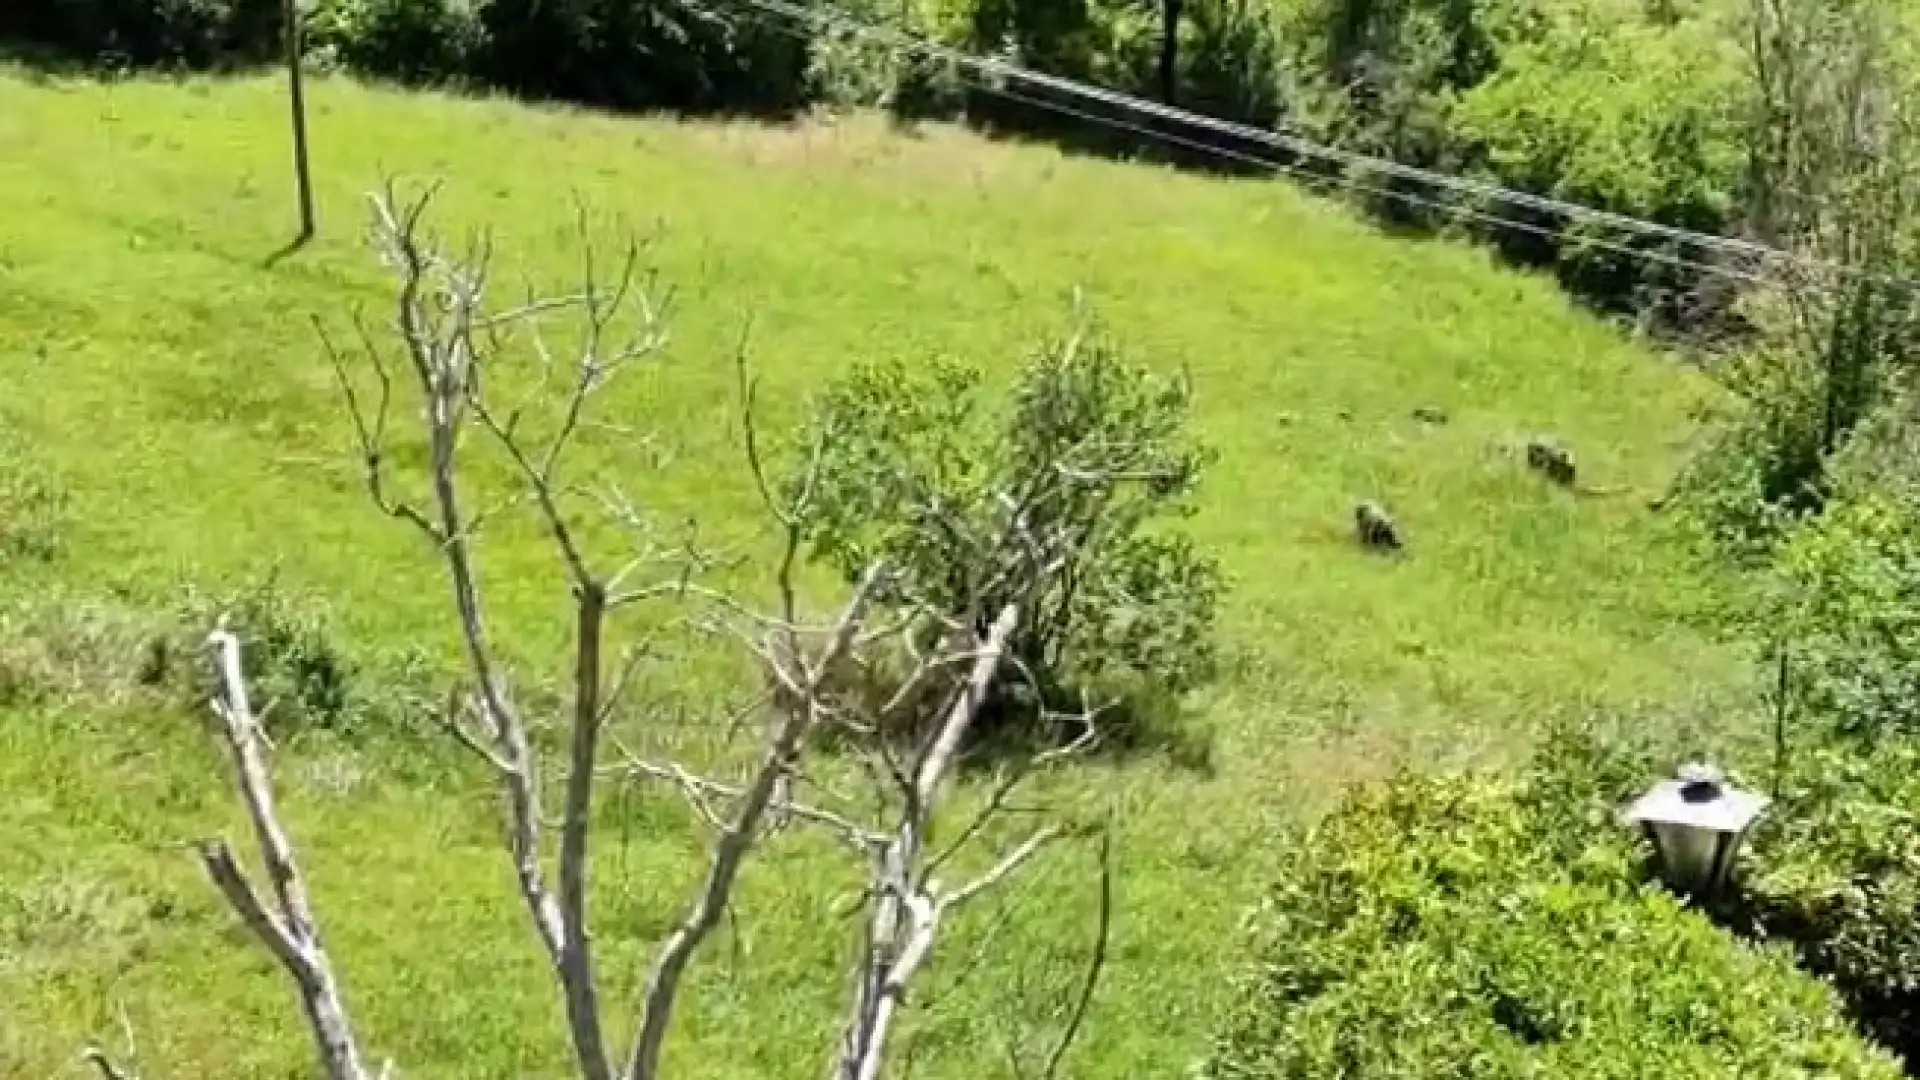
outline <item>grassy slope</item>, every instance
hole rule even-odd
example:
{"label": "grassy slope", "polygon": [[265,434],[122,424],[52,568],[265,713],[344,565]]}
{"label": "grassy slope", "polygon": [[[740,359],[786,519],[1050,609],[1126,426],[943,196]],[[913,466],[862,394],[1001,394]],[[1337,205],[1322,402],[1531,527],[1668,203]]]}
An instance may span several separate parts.
{"label": "grassy slope", "polygon": [[[658,265],[680,291],[671,354],[616,405],[621,417],[657,428],[675,463],[658,475],[603,457],[642,501],[743,541],[758,528],[735,448],[729,355],[741,315],[751,309],[770,408],[790,419],[804,388],[860,356],[955,354],[1001,372],[1038,337],[1064,327],[1074,284],[1140,359],[1193,370],[1204,433],[1223,453],[1197,527],[1237,577],[1227,617],[1235,674],[1199,705],[1219,769],[1205,777],[1156,759],[1103,768],[1067,785],[1083,806],[1117,801],[1127,832],[1116,962],[1077,1065],[1085,1075],[1168,1076],[1197,1051],[1211,1024],[1236,916],[1259,879],[1258,833],[1276,817],[1407,752],[1429,761],[1512,748],[1545,711],[1586,703],[1646,709],[1655,722],[1689,724],[1738,682],[1733,661],[1678,628],[1672,616],[1694,587],[1650,536],[1639,498],[1577,500],[1538,487],[1490,446],[1542,428],[1569,438],[1595,483],[1658,487],[1678,457],[1699,382],[1571,310],[1546,282],[1495,271],[1478,252],[1390,240],[1278,184],[1210,181],[990,144],[944,130],[906,141],[861,124],[799,132],[604,119],[319,84],[313,102],[323,239],[270,270],[260,264],[286,237],[284,108],[273,82],[39,86],[0,77],[0,420],[30,432],[73,489],[80,514],[58,584],[81,589],[235,580],[277,562],[291,581],[326,593],[361,650],[447,642],[442,595],[425,554],[363,503],[307,315],[382,300],[380,273],[357,243],[361,192],[385,171],[448,178],[437,220],[448,229],[491,221],[509,270],[565,281],[571,187],[595,207],[666,224]],[[287,995],[256,949],[242,947],[178,844],[233,819],[213,755],[191,723],[149,709],[0,711],[0,793],[16,812],[0,835],[0,1075],[49,1075],[125,1003],[152,1076],[294,1074],[306,1054]],[[282,755],[286,795],[367,1040],[421,1077],[555,1075],[562,1060],[551,998],[512,897],[478,778],[402,783],[391,758],[317,743]],[[836,939],[818,926],[843,884],[805,841],[774,856],[750,883],[738,969],[718,941],[676,1049],[698,1077],[815,1076]],[[1006,993],[1021,971],[1063,990],[1082,951],[1091,898],[1072,854],[1034,876],[1000,954],[944,1000],[921,1042],[924,1075],[957,1078],[1001,1071],[1003,1026],[1044,1006]],[[692,836],[670,805],[622,795],[601,863],[603,960],[624,987],[690,864]],[[499,620],[541,641],[554,634],[549,553],[508,533],[491,544]],[[1404,518],[1414,555],[1398,564],[1359,556],[1343,539],[1352,499],[1379,495]],[[1422,404],[1446,408],[1453,423],[1427,432],[1407,415]],[[19,569],[2,578],[16,595],[44,585]]]}

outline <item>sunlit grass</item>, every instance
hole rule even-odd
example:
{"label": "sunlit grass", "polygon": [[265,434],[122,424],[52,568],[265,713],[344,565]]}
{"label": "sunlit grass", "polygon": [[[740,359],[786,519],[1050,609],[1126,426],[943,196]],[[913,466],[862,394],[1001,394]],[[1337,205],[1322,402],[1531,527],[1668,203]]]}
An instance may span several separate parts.
{"label": "sunlit grass", "polygon": [[[1092,767],[1059,785],[1075,808],[1117,807],[1124,859],[1114,960],[1073,1071],[1115,1077],[1175,1075],[1204,1044],[1234,964],[1234,922],[1260,886],[1262,831],[1353,781],[1393,767],[1505,755],[1556,709],[1605,708],[1685,731],[1743,696],[1740,662],[1680,622],[1701,589],[1643,510],[1681,457],[1704,380],[1574,310],[1546,281],[1496,270],[1473,249],[1383,239],[1345,213],[1273,182],[1211,180],[991,143],[941,127],[907,138],[865,121],[784,130],[628,120],[318,83],[312,91],[321,237],[268,268],[292,230],[284,106],[274,81],[39,85],[4,76],[0,97],[0,423],[26,433],[74,497],[68,555],[49,570],[9,569],[7,590],[166,597],[182,582],[239,583],[276,566],[289,586],[327,597],[351,649],[371,657],[450,643],[444,591],[430,551],[366,504],[332,380],[309,321],[387,302],[381,272],[361,243],[362,193],[388,175],[446,181],[434,221],[450,237],[483,223],[495,230],[502,279],[565,284],[574,272],[574,199],[656,236],[649,258],[677,292],[667,352],[605,405],[609,417],[654,435],[646,455],[599,446],[587,461],[666,521],[692,514],[715,541],[755,546],[767,535],[739,454],[732,352],[747,315],[770,427],[795,422],[808,389],[862,357],[955,355],[1002,376],[1041,338],[1068,328],[1074,288],[1135,359],[1193,373],[1201,435],[1221,452],[1194,529],[1227,562],[1229,678],[1194,702],[1193,729],[1213,745],[1211,774],[1156,758]],[[0,710],[0,791],[12,811],[0,836],[0,1075],[52,1076],[125,1005],[150,1077],[298,1074],[308,1056],[290,993],[201,882],[182,842],[235,820],[216,755],[192,720],[146,708]],[[498,851],[485,781],[461,770],[402,770],[391,755],[430,753],[397,740],[283,747],[285,796],[365,1039],[418,1077],[560,1075],[566,1062],[554,1000]],[[852,881],[825,844],[802,839],[775,850],[749,881],[737,933],[715,941],[673,1048],[696,1077],[818,1076],[847,936],[831,915]],[[1069,989],[1089,943],[1088,852],[1067,851],[1026,880],[993,959],[948,992],[977,941],[959,932],[931,985],[915,1066],[924,1077],[1004,1075],[1008,1037]],[[610,793],[598,879],[603,964],[622,1002],[696,863],[697,836],[666,797]],[[563,629],[552,553],[522,530],[489,541],[493,614],[536,657]],[[1537,430],[1564,438],[1593,484],[1631,489],[1618,497],[1577,498],[1536,483],[1503,448]],[[1358,497],[1382,498],[1400,518],[1412,546],[1404,561],[1366,557],[1347,542],[1348,512]],[[716,665],[684,674],[681,697],[720,696]],[[1414,420],[1420,406],[1446,410],[1444,426]]]}

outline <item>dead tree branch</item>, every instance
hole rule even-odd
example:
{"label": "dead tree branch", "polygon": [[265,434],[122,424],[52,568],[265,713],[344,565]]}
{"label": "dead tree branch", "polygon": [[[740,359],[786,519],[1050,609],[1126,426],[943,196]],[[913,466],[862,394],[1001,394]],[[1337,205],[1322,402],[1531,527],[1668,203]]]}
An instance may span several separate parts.
{"label": "dead tree branch", "polygon": [[330,1080],[369,1080],[319,930],[290,841],[277,816],[271,784],[260,749],[261,733],[243,681],[239,640],[227,630],[216,630],[208,637],[220,690],[213,704],[234,769],[234,781],[247,809],[275,902],[272,912],[244,873],[224,838],[201,843],[199,853],[210,876],[253,933],[272,951],[296,985],[320,1060]]}
{"label": "dead tree branch", "polygon": [[973,661],[971,671],[902,787],[899,813],[889,841],[872,860],[866,941],[832,1074],[838,1080],[876,1080],[885,1061],[893,1025],[909,985],[929,955],[946,916],[956,908],[1003,881],[1061,832],[1053,827],[1041,828],[977,879],[955,889],[945,889],[927,873],[926,839],[964,738],[988,694],[1017,621],[1018,609],[1010,604],[999,613]]}
{"label": "dead tree branch", "polygon": [[658,1075],[659,1057],[682,977],[695,950],[717,925],[727,907],[742,864],[792,762],[798,757],[802,741],[821,718],[822,680],[834,662],[847,653],[882,577],[877,567],[862,580],[842,612],[821,659],[802,688],[804,707],[785,712],[730,820],[726,822],[710,851],[709,868],[699,895],[658,953],[646,984],[639,1026],[627,1072],[628,1080],[654,1080]]}
{"label": "dead tree branch", "polygon": [[[507,840],[519,890],[561,987],[574,1056],[584,1080],[611,1080],[614,1070],[604,1037],[587,909],[590,832],[601,735],[638,652],[608,675],[608,612],[643,596],[671,592],[673,584],[616,594],[613,586],[650,556],[635,559],[613,575],[599,571],[580,540],[581,527],[565,505],[564,460],[580,434],[589,400],[628,366],[654,353],[666,340],[659,319],[664,300],[640,272],[640,245],[628,243],[612,283],[598,280],[588,222],[582,215],[583,277],[579,290],[495,311],[486,302],[491,244],[482,236],[463,259],[445,257],[421,232],[432,189],[404,204],[391,186],[372,197],[374,242],[399,282],[392,325],[419,397],[427,445],[426,485],[430,509],[420,510],[390,494],[385,444],[392,380],[381,351],[363,331],[361,344],[380,391],[370,409],[362,404],[343,355],[323,336],[340,381],[376,505],[389,515],[412,522],[431,538],[447,574],[473,687],[472,722],[453,721],[455,734],[497,777],[503,795]],[[473,544],[479,516],[468,511],[461,452],[469,419],[511,465],[520,488],[507,504],[533,506],[557,554],[574,609],[573,661],[568,750],[553,883],[547,878],[540,769],[525,720],[500,667],[485,611]],[[522,421],[539,402],[555,363],[538,320],[555,315],[572,316],[580,327],[579,350],[547,435],[530,435]],[[538,380],[521,401],[503,413],[489,395],[518,333],[541,362]],[[616,339],[616,323],[637,310],[633,333]]]}

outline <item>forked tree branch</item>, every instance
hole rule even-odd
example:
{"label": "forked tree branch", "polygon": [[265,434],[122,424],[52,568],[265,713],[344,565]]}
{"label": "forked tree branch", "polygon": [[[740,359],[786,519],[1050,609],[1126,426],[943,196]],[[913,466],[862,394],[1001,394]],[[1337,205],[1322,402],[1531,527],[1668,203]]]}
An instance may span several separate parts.
{"label": "forked tree branch", "polygon": [[626,1073],[627,1080],[658,1080],[661,1051],[684,972],[694,953],[725,913],[740,869],[804,739],[819,720],[824,673],[850,648],[884,575],[877,566],[863,577],[841,614],[820,660],[804,689],[804,707],[788,711],[777,726],[747,787],[710,851],[708,871],[698,896],[661,948],[648,977],[634,1047]]}
{"label": "forked tree branch", "polygon": [[885,1061],[893,1025],[908,985],[928,957],[947,911],[1004,879],[1057,834],[1045,829],[1000,862],[989,874],[960,890],[948,892],[924,875],[927,834],[959,748],[985,700],[1001,662],[1008,640],[1016,628],[1017,609],[1010,604],[999,613],[973,661],[969,677],[957,692],[923,755],[905,779],[900,814],[888,843],[873,859],[865,950],[854,979],[853,995],[832,1070],[836,1080],[876,1080]]}
{"label": "forked tree branch", "polygon": [[[427,484],[433,510],[409,514],[385,494],[383,438],[390,382],[377,348],[368,342],[365,349],[382,390],[370,418],[361,406],[337,351],[334,358],[368,471],[368,488],[383,511],[408,520],[423,518],[448,575],[475,697],[476,729],[454,721],[459,739],[495,772],[502,787],[508,844],[520,893],[560,983],[576,1062],[584,1080],[610,1080],[614,1070],[604,1039],[587,908],[589,841],[600,735],[630,668],[623,665],[610,689],[606,677],[606,623],[609,609],[647,590],[616,597],[579,542],[580,530],[562,504],[561,461],[581,429],[587,401],[625,365],[653,352],[664,340],[656,322],[659,305],[638,282],[638,245],[629,245],[615,284],[606,288],[597,280],[586,219],[580,222],[585,249],[583,286],[576,294],[529,301],[501,313],[488,309],[485,294],[490,246],[483,236],[465,259],[446,259],[419,233],[430,191],[402,208],[392,187],[373,197],[375,241],[400,280],[394,326],[420,394],[428,447]],[[513,464],[521,489],[513,501],[534,506],[560,557],[575,613],[573,693],[555,886],[547,884],[540,768],[526,725],[495,656],[471,543],[479,521],[466,509],[459,449],[470,417]],[[525,441],[520,420],[546,381],[553,362],[535,319],[557,313],[576,314],[582,326],[581,349],[552,431],[537,448]],[[525,329],[542,363],[540,385],[503,417],[488,398],[493,366],[518,329]],[[642,310],[640,331],[617,347],[606,344],[611,326],[631,299]]]}
{"label": "forked tree branch", "polygon": [[234,768],[234,781],[246,807],[272,891],[275,910],[271,911],[247,878],[224,839],[207,840],[200,845],[201,858],[211,878],[260,941],[270,949],[293,980],[309,1023],[315,1048],[330,1080],[369,1080],[337,985],[290,841],[277,816],[271,784],[260,749],[262,734],[248,698],[242,672],[240,643],[233,634],[221,628],[209,636],[219,690],[213,705]]}

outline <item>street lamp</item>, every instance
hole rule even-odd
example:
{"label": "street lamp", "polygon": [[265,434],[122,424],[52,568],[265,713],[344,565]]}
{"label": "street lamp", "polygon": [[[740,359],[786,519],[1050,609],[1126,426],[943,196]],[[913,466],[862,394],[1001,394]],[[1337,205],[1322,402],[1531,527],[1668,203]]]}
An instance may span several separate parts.
{"label": "street lamp", "polygon": [[1704,901],[1712,899],[1729,878],[1738,849],[1747,831],[1768,804],[1767,797],[1730,787],[1719,769],[1707,764],[1694,763],[1680,766],[1674,779],[1658,782],[1626,809],[1622,818],[1627,825],[1640,824],[1654,847],[1658,872],[1667,885],[1688,897]]}

